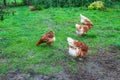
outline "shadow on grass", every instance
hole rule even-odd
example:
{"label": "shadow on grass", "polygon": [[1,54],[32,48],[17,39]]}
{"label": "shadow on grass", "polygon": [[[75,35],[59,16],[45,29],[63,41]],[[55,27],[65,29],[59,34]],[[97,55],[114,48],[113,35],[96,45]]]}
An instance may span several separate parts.
{"label": "shadow on grass", "polygon": [[96,38],[98,36],[95,34],[85,34],[80,37],[87,38]]}

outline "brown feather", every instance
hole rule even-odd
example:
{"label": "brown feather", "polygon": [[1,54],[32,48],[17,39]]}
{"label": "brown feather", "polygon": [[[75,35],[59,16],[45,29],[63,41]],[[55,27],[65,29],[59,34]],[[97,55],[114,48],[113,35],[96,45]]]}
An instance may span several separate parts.
{"label": "brown feather", "polygon": [[84,43],[77,40],[74,40],[74,42],[75,46],[79,49],[78,56],[76,57],[81,57],[85,55],[86,53],[87,55],[88,50],[88,46]]}
{"label": "brown feather", "polygon": [[84,43],[77,40],[71,39],[73,38],[68,37],[67,39],[69,46],[69,53],[71,56],[80,57],[78,58],[82,57],[88,53],[88,46]]}
{"label": "brown feather", "polygon": [[81,29],[83,29],[83,33],[80,35],[86,34],[89,30],[91,27],[87,25],[78,25],[76,29],[76,31],[81,32]]}
{"label": "brown feather", "polygon": [[91,27],[94,26],[92,22],[86,19],[85,18],[85,23],[82,24],[87,25]]}
{"label": "brown feather", "polygon": [[55,36],[53,31],[52,30],[42,36],[38,42],[37,41],[36,46],[38,46],[42,43],[45,43],[49,45],[53,42],[54,42],[54,39],[53,39]]}
{"label": "brown feather", "polygon": [[36,10],[34,6],[29,6],[30,11],[32,11]]}

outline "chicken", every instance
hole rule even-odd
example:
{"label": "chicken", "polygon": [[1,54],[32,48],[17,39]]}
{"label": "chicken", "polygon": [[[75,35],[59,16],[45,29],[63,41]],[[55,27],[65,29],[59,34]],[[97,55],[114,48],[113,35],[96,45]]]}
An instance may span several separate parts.
{"label": "chicken", "polygon": [[94,26],[92,22],[90,21],[92,20],[90,20],[86,17],[81,14],[80,13],[81,22],[83,25]]}
{"label": "chicken", "polygon": [[55,39],[54,31],[50,30],[52,31],[50,31],[42,36],[40,39],[36,44],[36,46],[38,46],[43,43],[45,43],[50,46],[53,41],[54,43]]}
{"label": "chicken", "polygon": [[81,25],[77,24],[75,25],[76,27],[76,33],[79,35],[83,35],[87,33],[87,31],[92,27],[85,25]]}
{"label": "chicken", "polygon": [[76,27],[76,33],[79,35],[83,35],[87,33],[90,28],[91,30],[91,28],[93,25],[93,23],[86,17],[81,14],[80,13],[81,21],[82,25],[77,24],[75,25]]}
{"label": "chicken", "polygon": [[88,50],[88,46],[84,43],[77,40],[71,39],[73,38],[68,37],[67,39],[69,46],[69,55],[80,58],[87,54]]}
{"label": "chicken", "polygon": [[30,11],[34,11],[35,9],[35,7],[33,6],[29,6]]}

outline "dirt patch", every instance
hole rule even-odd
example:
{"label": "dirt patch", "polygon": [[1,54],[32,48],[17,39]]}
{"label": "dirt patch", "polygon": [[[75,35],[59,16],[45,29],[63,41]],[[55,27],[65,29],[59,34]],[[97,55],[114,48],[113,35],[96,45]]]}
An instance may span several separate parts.
{"label": "dirt patch", "polygon": [[120,59],[119,59],[115,56],[118,55],[120,52],[120,50],[115,49],[115,47],[110,47],[110,49],[109,50],[99,49],[98,53],[94,55],[89,55],[85,56],[87,57],[87,60],[84,60],[82,61],[83,65],[79,65],[78,61],[76,64],[77,64],[76,67],[78,71],[79,72],[75,74],[77,75],[72,74],[75,76],[70,76],[73,78],[70,80],[120,80]]}
{"label": "dirt patch", "polygon": [[[120,50],[116,49],[116,48],[112,46],[107,50],[103,50],[105,49],[99,48],[97,53],[93,55],[91,54],[85,56],[82,60],[78,60],[74,59],[71,57],[69,57],[64,60],[58,63],[60,64],[64,67],[64,71],[62,71],[56,74],[50,75],[52,76],[47,76],[35,73],[31,71],[29,72],[23,73],[18,70],[14,71],[11,72],[6,75],[1,77],[0,80],[120,80],[120,59],[116,56],[119,55],[120,55]],[[73,67],[77,69],[77,72],[73,72],[72,68],[66,64],[68,63],[66,62],[71,62],[69,61],[74,62],[75,62],[75,67]]]}

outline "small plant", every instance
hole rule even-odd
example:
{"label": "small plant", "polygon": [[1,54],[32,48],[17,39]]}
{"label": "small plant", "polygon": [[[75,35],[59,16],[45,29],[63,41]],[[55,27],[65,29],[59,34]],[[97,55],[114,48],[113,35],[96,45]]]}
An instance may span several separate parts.
{"label": "small plant", "polygon": [[100,1],[96,1],[92,3],[88,6],[88,9],[97,10],[101,10],[105,9],[104,2]]}

